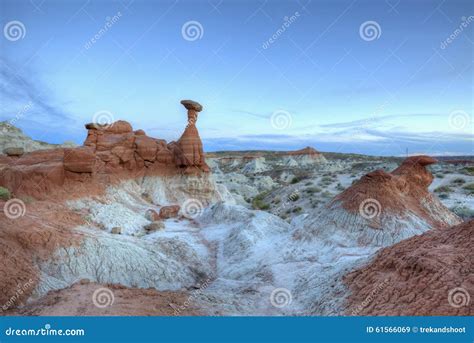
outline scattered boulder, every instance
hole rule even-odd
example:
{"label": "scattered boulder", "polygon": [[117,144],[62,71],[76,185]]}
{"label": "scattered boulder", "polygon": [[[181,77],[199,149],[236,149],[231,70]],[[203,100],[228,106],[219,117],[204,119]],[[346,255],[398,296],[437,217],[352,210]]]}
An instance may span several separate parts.
{"label": "scattered boulder", "polygon": [[135,139],[136,149],[136,150],[139,156],[143,158],[143,160],[148,161],[154,161],[156,158],[156,154],[158,149],[158,145],[155,139],[152,138],[144,135],[140,135]]}
{"label": "scattered boulder", "polygon": [[177,217],[180,210],[180,206],[178,205],[172,205],[168,206],[163,206],[160,210],[159,215],[160,219],[167,219]]}
{"label": "scattered boulder", "polygon": [[118,235],[122,234],[122,228],[120,227],[114,227],[111,229],[111,233],[114,234],[120,234]]}
{"label": "scattered boulder", "polygon": [[4,154],[8,155],[6,156],[18,157],[23,155],[24,153],[24,149],[20,147],[8,147],[3,150]]}
{"label": "scattered boulder", "polygon": [[144,226],[144,230],[148,233],[161,230],[165,228],[165,226],[163,222],[161,221],[155,221],[152,223],[148,224]]}
{"label": "scattered boulder", "polygon": [[150,221],[156,221],[160,219],[160,215],[153,209],[148,209],[145,213],[145,218]]}

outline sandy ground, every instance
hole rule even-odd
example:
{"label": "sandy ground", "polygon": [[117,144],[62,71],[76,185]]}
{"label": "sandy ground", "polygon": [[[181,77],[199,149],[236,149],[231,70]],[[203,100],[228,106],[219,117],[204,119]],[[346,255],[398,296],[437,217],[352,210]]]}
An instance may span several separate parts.
{"label": "sandy ground", "polygon": [[186,292],[159,291],[152,289],[129,288],[119,285],[105,285],[80,282],[68,288],[50,292],[44,297],[25,306],[5,313],[6,315],[37,316],[173,316],[178,314],[182,316],[191,316],[200,315],[200,312],[189,299],[190,294]]}

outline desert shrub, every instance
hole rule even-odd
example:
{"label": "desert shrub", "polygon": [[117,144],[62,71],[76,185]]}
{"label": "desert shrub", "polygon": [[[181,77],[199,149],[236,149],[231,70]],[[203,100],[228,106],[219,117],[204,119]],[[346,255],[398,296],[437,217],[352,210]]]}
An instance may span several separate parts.
{"label": "desert shrub", "polygon": [[445,199],[449,198],[449,194],[445,193],[442,193],[437,196],[441,199]]}
{"label": "desert shrub", "polygon": [[469,220],[474,218],[474,210],[471,209],[465,206],[454,206],[456,207],[452,207],[450,210],[456,214],[464,220]]}
{"label": "desert shrub", "polygon": [[293,194],[289,196],[288,199],[294,202],[300,199],[300,195],[298,194]]}
{"label": "desert shrub", "polygon": [[321,192],[321,188],[317,187],[310,187],[306,189],[305,188],[305,192],[309,194],[317,193]]}
{"label": "desert shrub", "polygon": [[324,198],[329,198],[333,196],[333,194],[327,191],[326,191],[321,194]]}
{"label": "desert shrub", "polygon": [[270,207],[270,205],[265,203],[263,200],[268,193],[269,192],[263,192],[254,197],[254,198],[252,202],[252,205],[254,209],[264,210],[268,210]]}
{"label": "desert shrub", "polygon": [[437,187],[434,191],[434,192],[439,193],[451,193],[452,191],[452,189],[448,186],[441,186]]}
{"label": "desert shrub", "polygon": [[468,166],[464,168],[460,171],[463,172],[465,174],[470,175],[474,175],[474,166]]}
{"label": "desert shrub", "polygon": [[466,185],[462,188],[467,191],[467,193],[471,195],[474,194],[474,183],[470,183]]}
{"label": "desert shrub", "polygon": [[278,197],[276,197],[273,201],[274,204],[279,204],[281,201],[282,200]]}
{"label": "desert shrub", "polygon": [[300,207],[296,207],[291,211],[294,213],[298,213],[302,212],[302,208]]}
{"label": "desert shrub", "polygon": [[0,199],[3,200],[9,200],[11,196],[10,191],[6,188],[0,186]]}
{"label": "desert shrub", "polygon": [[466,183],[466,181],[462,178],[456,178],[452,180],[451,183],[453,185],[462,185]]}
{"label": "desert shrub", "polygon": [[292,184],[296,184],[296,183],[300,182],[300,179],[296,177],[293,177],[293,178],[290,183]]}
{"label": "desert shrub", "polygon": [[435,175],[437,178],[444,178],[444,174],[440,173],[439,173]]}
{"label": "desert shrub", "polygon": [[327,183],[331,183],[333,182],[333,178],[332,177],[324,176],[321,180],[322,182]]}
{"label": "desert shrub", "polygon": [[310,182],[306,182],[305,185],[307,186],[311,186],[312,184],[311,180]]}
{"label": "desert shrub", "polygon": [[338,191],[342,191],[346,189],[341,185],[343,184],[339,183],[338,183],[336,187],[336,188]]}

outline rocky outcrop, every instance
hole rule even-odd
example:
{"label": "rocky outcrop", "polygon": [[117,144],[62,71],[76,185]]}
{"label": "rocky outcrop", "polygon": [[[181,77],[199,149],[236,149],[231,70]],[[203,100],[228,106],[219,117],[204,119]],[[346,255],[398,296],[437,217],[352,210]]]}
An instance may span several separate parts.
{"label": "rocky outcrop", "polygon": [[205,162],[202,144],[196,125],[197,113],[202,110],[202,106],[195,102],[188,100],[183,100],[183,104],[188,110],[188,124],[182,136],[178,141],[167,144],[165,140],[150,137],[142,130],[134,131],[130,123],[120,120],[107,126],[94,123],[84,125],[88,131],[84,146],[76,148],[63,148],[45,151],[37,151],[19,156],[0,156],[0,185],[7,188],[17,195],[26,194],[41,198],[52,191],[56,187],[63,188],[66,183],[83,182],[87,180],[89,185],[95,182],[103,183],[114,179],[150,175],[202,174],[210,171]]}
{"label": "rocky outcrop", "polygon": [[196,102],[188,100],[180,101],[188,111],[188,124],[184,132],[178,141],[169,145],[170,150],[176,155],[176,163],[178,166],[186,168],[186,170],[197,168],[205,171],[209,171],[209,168],[206,163],[201,140],[197,129],[195,125],[198,116],[198,112],[202,111],[202,106]]}
{"label": "rocky outcrop", "polygon": [[474,315],[474,277],[474,220],[446,229],[436,229],[406,240],[395,245],[381,250],[369,264],[345,276],[345,284],[350,288],[351,294],[348,299],[346,313],[351,315],[390,316],[448,316],[457,315],[470,316]]}
{"label": "rocky outcrop", "polygon": [[417,234],[420,234],[432,228],[445,228],[460,223],[460,219],[448,209],[432,194],[427,190],[434,177],[425,167],[437,161],[427,156],[416,156],[408,158],[396,169],[390,173],[380,170],[369,173],[336,197],[323,208],[319,213],[309,216],[305,221],[305,227],[296,231],[295,238],[310,239],[317,237],[334,241],[345,246],[366,246],[383,247],[393,244]]}
{"label": "rocky outcrop", "polygon": [[[0,122],[0,153],[2,150],[4,154],[8,155],[8,153],[4,150],[13,148],[16,149],[22,149],[26,153],[38,150],[72,147],[78,146],[72,142],[66,142],[62,144],[51,144],[40,141],[33,140],[33,139],[23,133],[22,130],[14,126],[15,120],[11,120],[10,122],[4,121]],[[18,156],[17,152],[15,155]]]}
{"label": "rocky outcrop", "polygon": [[299,150],[291,151],[286,152],[281,154],[282,158],[282,164],[288,167],[292,167],[299,166],[303,167],[310,166],[316,164],[326,163],[327,161],[323,154],[313,148],[308,146],[308,147]]}

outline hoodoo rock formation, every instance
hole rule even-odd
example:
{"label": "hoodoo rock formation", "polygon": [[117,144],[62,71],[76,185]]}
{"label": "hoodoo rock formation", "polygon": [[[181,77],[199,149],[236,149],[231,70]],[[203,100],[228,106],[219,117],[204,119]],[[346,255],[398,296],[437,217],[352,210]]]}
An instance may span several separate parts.
{"label": "hoodoo rock formation", "polygon": [[198,117],[198,112],[202,111],[202,107],[199,103],[189,100],[184,100],[180,102],[188,111],[188,124],[183,134],[176,144],[173,144],[173,151],[176,157],[176,163],[179,167],[183,167],[187,170],[193,168],[197,168],[205,171],[209,171],[209,168],[206,163],[201,140],[197,129],[195,125]]}
{"label": "hoodoo rock formation", "polygon": [[181,138],[176,142],[171,142],[167,144],[165,140],[153,138],[146,135],[143,130],[134,130],[128,122],[120,120],[108,125],[103,125],[92,123],[85,125],[88,134],[83,146],[75,148],[63,148],[35,151],[19,156],[0,156],[0,185],[7,188],[17,196],[22,195],[30,195],[40,199],[55,189],[61,189],[65,186],[79,182],[90,184],[96,182],[104,184],[112,181],[117,178],[158,175],[195,174],[208,173],[209,169],[204,160],[204,154],[201,140],[196,126],[197,114],[202,108],[201,104],[188,100],[183,100],[182,104],[188,109],[188,124]]}
{"label": "hoodoo rock formation", "polygon": [[415,156],[406,159],[399,167],[390,173],[380,170],[369,173],[343,192],[334,198],[321,212],[307,218],[305,228],[298,230],[295,234],[296,238],[311,239],[315,236],[321,238],[336,239],[338,243],[347,246],[351,245],[383,247],[393,244],[417,234],[421,234],[431,228],[445,228],[460,223],[461,220],[441,203],[438,199],[427,190],[433,179],[432,175],[425,167],[437,161],[427,156]]}

